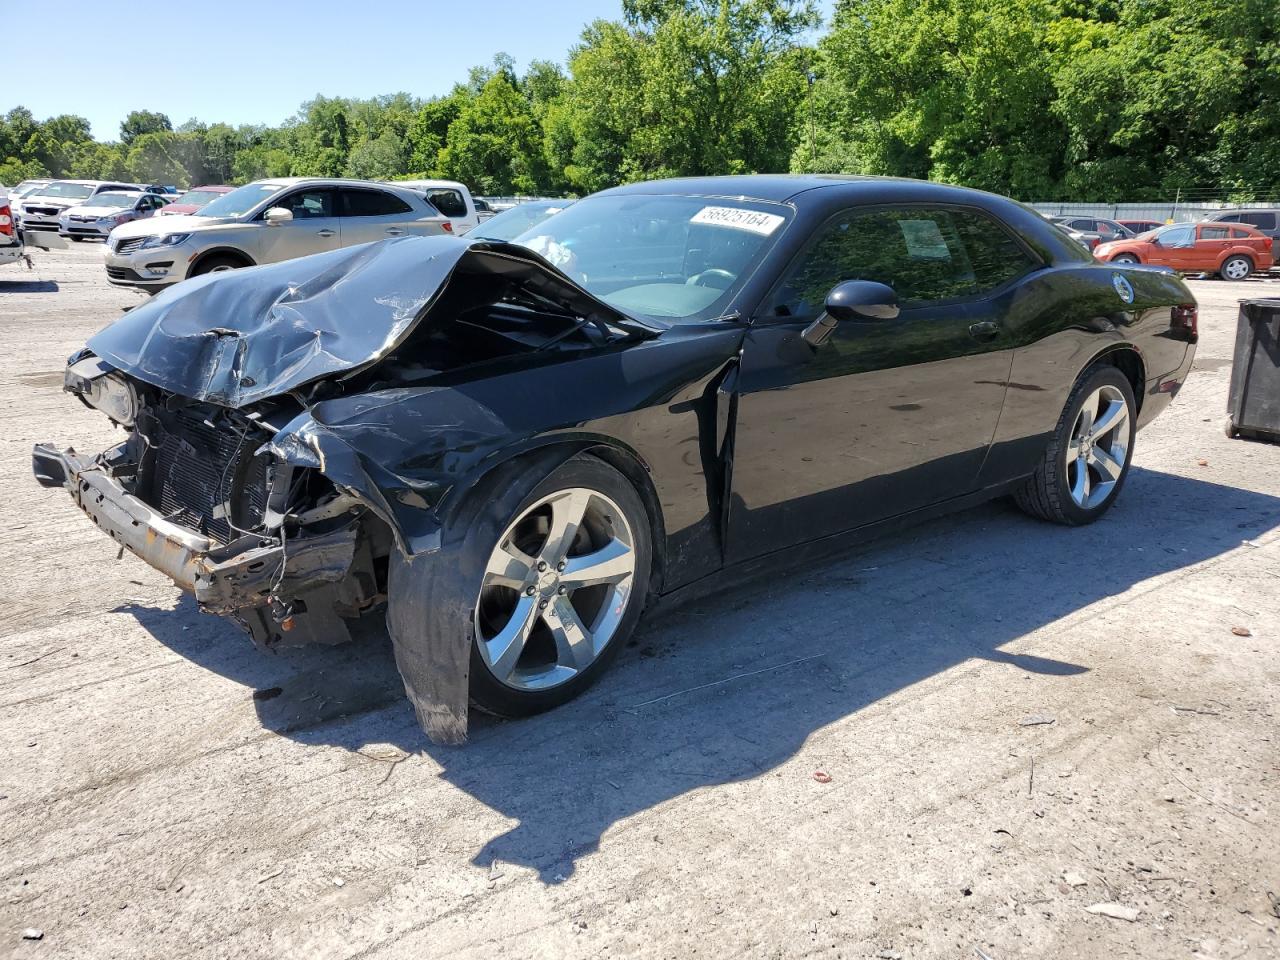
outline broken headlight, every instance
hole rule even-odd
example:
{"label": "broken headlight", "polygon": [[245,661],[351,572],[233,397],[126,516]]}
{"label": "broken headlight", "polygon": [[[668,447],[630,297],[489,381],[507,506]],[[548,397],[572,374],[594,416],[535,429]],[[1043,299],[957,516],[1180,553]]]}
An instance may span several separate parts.
{"label": "broken headlight", "polygon": [[64,388],[80,397],[86,403],[104,413],[115,422],[125,427],[133,427],[140,407],[137,389],[131,381],[98,358],[89,356],[69,366],[64,377]]}

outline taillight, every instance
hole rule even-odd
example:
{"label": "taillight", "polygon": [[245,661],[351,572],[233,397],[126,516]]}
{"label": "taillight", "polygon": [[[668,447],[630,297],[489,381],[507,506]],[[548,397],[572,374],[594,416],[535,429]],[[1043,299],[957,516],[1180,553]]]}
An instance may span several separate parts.
{"label": "taillight", "polygon": [[1198,338],[1198,309],[1196,303],[1173,306],[1171,310],[1171,329],[1175,338],[1194,343]]}
{"label": "taillight", "polygon": [[13,225],[10,206],[8,203],[0,204],[0,234],[11,236],[13,235]]}
{"label": "taillight", "polygon": [[452,223],[449,221],[443,221],[442,227],[445,233],[453,233],[453,228]]}

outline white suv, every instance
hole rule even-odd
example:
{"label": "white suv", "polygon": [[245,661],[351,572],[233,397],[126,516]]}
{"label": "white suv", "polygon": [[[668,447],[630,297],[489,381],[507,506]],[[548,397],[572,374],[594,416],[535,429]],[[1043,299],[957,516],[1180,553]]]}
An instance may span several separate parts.
{"label": "white suv", "polygon": [[124,224],[111,231],[104,252],[109,283],[156,291],[191,276],[279,261],[401,235],[436,235],[451,232],[448,220],[418,192],[381,183],[346,179],[284,178],[253,182],[215,199],[191,215],[146,219]]}

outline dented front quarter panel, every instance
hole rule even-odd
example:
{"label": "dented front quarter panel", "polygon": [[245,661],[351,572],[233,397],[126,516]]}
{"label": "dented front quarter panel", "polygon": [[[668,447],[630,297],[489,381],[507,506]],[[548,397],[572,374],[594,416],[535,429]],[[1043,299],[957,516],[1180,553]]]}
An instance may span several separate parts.
{"label": "dented front quarter panel", "polygon": [[714,444],[720,399],[713,388],[736,359],[745,327],[734,321],[673,328],[655,339],[629,343],[539,366],[520,366],[446,386],[391,389],[319,402],[281,429],[267,448],[287,463],[319,469],[337,485],[354,493],[390,525],[405,556],[432,552],[439,547],[441,526],[478,478],[511,457],[554,443],[574,449],[604,443],[630,455],[645,469],[656,494],[667,541],[665,555],[675,559],[665,576],[670,588],[711,572],[719,565],[718,525],[711,512],[720,494],[723,465]]}

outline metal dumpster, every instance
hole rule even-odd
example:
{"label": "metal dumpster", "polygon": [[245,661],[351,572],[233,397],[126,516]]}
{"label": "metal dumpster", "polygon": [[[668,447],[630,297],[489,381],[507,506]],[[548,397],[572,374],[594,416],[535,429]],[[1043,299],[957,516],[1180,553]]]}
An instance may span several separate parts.
{"label": "metal dumpster", "polygon": [[1225,426],[1226,436],[1280,441],[1280,298],[1241,300],[1240,305],[1228,403],[1228,415]]}

